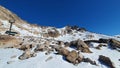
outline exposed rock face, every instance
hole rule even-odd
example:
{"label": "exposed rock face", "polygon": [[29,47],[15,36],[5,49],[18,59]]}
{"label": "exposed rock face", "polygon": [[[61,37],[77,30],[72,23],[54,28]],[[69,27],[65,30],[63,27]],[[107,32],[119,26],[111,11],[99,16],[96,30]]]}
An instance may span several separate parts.
{"label": "exposed rock face", "polygon": [[108,57],[101,55],[100,55],[98,60],[103,64],[104,64],[110,68],[115,68],[113,64],[109,58],[110,57]]}
{"label": "exposed rock face", "polygon": [[110,39],[109,44],[110,42],[110,47],[113,49],[120,48],[120,41],[118,41],[114,39]]}

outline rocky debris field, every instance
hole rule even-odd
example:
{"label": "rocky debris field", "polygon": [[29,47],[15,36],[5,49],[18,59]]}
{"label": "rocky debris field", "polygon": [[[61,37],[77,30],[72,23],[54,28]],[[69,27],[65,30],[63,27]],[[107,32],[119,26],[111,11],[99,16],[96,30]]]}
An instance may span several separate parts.
{"label": "rocky debris field", "polygon": [[[100,65],[97,63],[98,62],[91,59],[92,58],[86,57],[85,58],[84,53],[87,53],[88,55],[92,53],[95,53],[90,49],[93,48],[99,50],[103,50],[100,48],[105,47],[118,51],[119,53],[120,51],[119,52],[120,45],[120,41],[118,41],[114,39],[104,39],[100,38],[99,40],[84,40],[86,41],[80,40],[80,39],[69,42],[59,41],[60,40],[51,39],[36,37],[31,37],[33,36],[29,37],[30,36],[26,37],[19,37],[17,38],[10,36],[1,35],[0,38],[1,41],[7,41],[7,42],[3,44],[5,44],[10,41],[13,39],[19,39],[19,42],[15,43],[17,42],[11,42],[16,45],[11,46],[7,46],[5,45],[1,48],[16,48],[23,51],[23,52],[24,53],[19,56],[18,57],[19,60],[24,60],[28,59],[32,57],[36,57],[37,55],[37,53],[44,52],[45,55],[50,55],[52,52],[52,54],[59,55],[63,56],[63,57],[65,61],[70,63],[76,65],[80,64],[82,62],[89,63],[96,66]],[[98,61],[102,64],[107,66],[111,68],[115,68],[112,61],[109,57],[106,57],[102,55],[101,54],[98,58]],[[92,46],[91,43],[98,43],[98,45],[96,46]],[[13,63],[13,61],[9,61],[7,62],[8,64]],[[53,57],[51,58],[51,57],[46,60],[47,62],[48,60],[53,58]],[[3,43],[4,42],[1,42],[1,46]]]}

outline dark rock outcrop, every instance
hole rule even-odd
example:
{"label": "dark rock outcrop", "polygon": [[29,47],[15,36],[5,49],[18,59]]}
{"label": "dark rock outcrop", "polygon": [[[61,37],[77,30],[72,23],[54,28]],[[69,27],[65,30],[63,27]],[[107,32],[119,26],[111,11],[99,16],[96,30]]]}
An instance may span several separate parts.
{"label": "dark rock outcrop", "polygon": [[84,58],[83,61],[83,62],[87,62],[93,65],[97,65],[95,61],[92,61],[92,60],[88,58]]}
{"label": "dark rock outcrop", "polygon": [[120,48],[120,41],[118,41],[114,39],[110,39],[109,43],[111,48],[114,49]]}
{"label": "dark rock outcrop", "polygon": [[100,55],[98,60],[103,64],[109,67],[110,68],[115,68],[112,62],[109,57],[108,57],[101,55]]}
{"label": "dark rock outcrop", "polygon": [[108,43],[109,41],[109,39],[105,39],[101,38],[99,39],[99,43]]}

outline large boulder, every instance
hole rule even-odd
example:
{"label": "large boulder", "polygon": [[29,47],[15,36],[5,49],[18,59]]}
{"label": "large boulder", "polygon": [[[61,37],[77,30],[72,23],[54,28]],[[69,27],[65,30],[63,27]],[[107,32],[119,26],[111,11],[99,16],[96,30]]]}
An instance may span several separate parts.
{"label": "large boulder", "polygon": [[89,47],[84,41],[80,40],[78,40],[77,45],[77,49],[80,50],[81,50],[81,52],[89,53],[93,53],[89,50]]}
{"label": "large boulder", "polygon": [[100,55],[98,60],[103,64],[109,67],[110,68],[115,68],[109,57],[108,57],[101,55]]}
{"label": "large boulder", "polygon": [[66,58],[66,60],[70,62],[71,63],[75,63],[77,59],[79,56],[79,54],[74,50],[70,52]]}

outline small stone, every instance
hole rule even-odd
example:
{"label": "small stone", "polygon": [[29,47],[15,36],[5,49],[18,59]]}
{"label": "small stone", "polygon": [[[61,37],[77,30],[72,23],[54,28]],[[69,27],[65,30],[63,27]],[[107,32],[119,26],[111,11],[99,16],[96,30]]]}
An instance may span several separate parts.
{"label": "small stone", "polygon": [[18,56],[14,55],[9,58],[16,58]]}
{"label": "small stone", "polygon": [[8,61],[7,64],[10,64],[14,62],[15,61]]}
{"label": "small stone", "polygon": [[45,60],[46,62],[52,59],[54,57],[51,56],[49,57]]}

